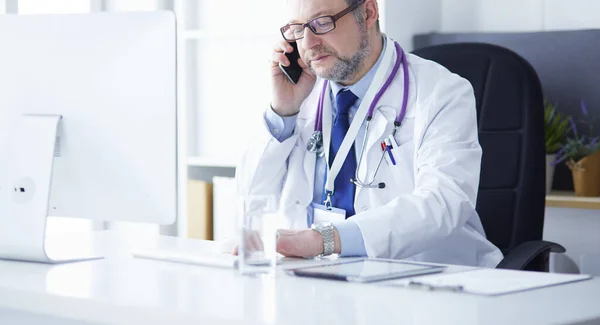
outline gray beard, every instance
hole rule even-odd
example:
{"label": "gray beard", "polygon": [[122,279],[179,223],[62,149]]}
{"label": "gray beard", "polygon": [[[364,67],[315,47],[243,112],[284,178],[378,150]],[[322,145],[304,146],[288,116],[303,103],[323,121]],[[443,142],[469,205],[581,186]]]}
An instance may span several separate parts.
{"label": "gray beard", "polygon": [[317,73],[311,66],[310,68],[311,72],[321,78],[339,83],[349,80],[362,68],[365,60],[370,53],[370,49],[367,30],[365,29],[361,31],[360,49],[351,57],[342,57],[334,54],[329,51],[323,51],[334,56],[338,59],[337,60],[333,67],[321,73]]}

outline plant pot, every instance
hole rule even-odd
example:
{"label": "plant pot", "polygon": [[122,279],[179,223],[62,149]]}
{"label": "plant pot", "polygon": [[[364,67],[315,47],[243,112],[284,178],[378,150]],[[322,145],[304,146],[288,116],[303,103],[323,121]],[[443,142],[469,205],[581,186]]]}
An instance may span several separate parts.
{"label": "plant pot", "polygon": [[548,194],[551,192],[554,176],[555,170],[555,166],[553,163],[556,159],[557,155],[555,154],[546,154],[546,194]]}
{"label": "plant pot", "polygon": [[576,196],[589,197],[596,197],[600,196],[600,151],[583,158],[577,162],[571,161],[567,163],[572,172],[574,185]]}

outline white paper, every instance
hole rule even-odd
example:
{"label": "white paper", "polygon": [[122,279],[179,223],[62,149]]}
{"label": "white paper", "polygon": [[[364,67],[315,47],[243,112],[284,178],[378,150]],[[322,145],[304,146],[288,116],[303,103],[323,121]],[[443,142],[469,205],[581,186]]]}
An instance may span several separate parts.
{"label": "white paper", "polygon": [[395,285],[408,286],[411,281],[431,286],[434,291],[437,287],[441,290],[454,287],[462,286],[461,292],[470,294],[483,295],[498,295],[527,290],[580,281],[592,278],[588,275],[561,274],[523,271],[506,270],[496,269],[475,269],[475,270],[453,273],[444,273],[433,275],[418,277],[387,282],[386,284]]}

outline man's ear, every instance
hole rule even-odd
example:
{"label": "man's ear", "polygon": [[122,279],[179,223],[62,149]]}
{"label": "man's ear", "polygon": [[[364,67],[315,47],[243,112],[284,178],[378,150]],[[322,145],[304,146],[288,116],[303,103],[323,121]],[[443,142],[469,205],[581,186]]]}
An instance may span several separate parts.
{"label": "man's ear", "polygon": [[367,0],[365,4],[365,11],[366,15],[365,20],[368,28],[370,28],[376,24],[379,19],[379,10],[378,5],[376,0]]}

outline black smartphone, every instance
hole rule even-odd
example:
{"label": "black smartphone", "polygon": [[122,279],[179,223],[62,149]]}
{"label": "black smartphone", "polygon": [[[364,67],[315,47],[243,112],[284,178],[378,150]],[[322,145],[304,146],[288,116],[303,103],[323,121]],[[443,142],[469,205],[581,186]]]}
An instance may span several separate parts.
{"label": "black smartphone", "polygon": [[298,60],[300,57],[296,42],[288,42],[293,47],[293,51],[290,53],[284,53],[290,62],[290,65],[286,67],[280,64],[279,65],[280,68],[288,78],[292,84],[296,84],[300,78],[303,70],[298,63]]}

